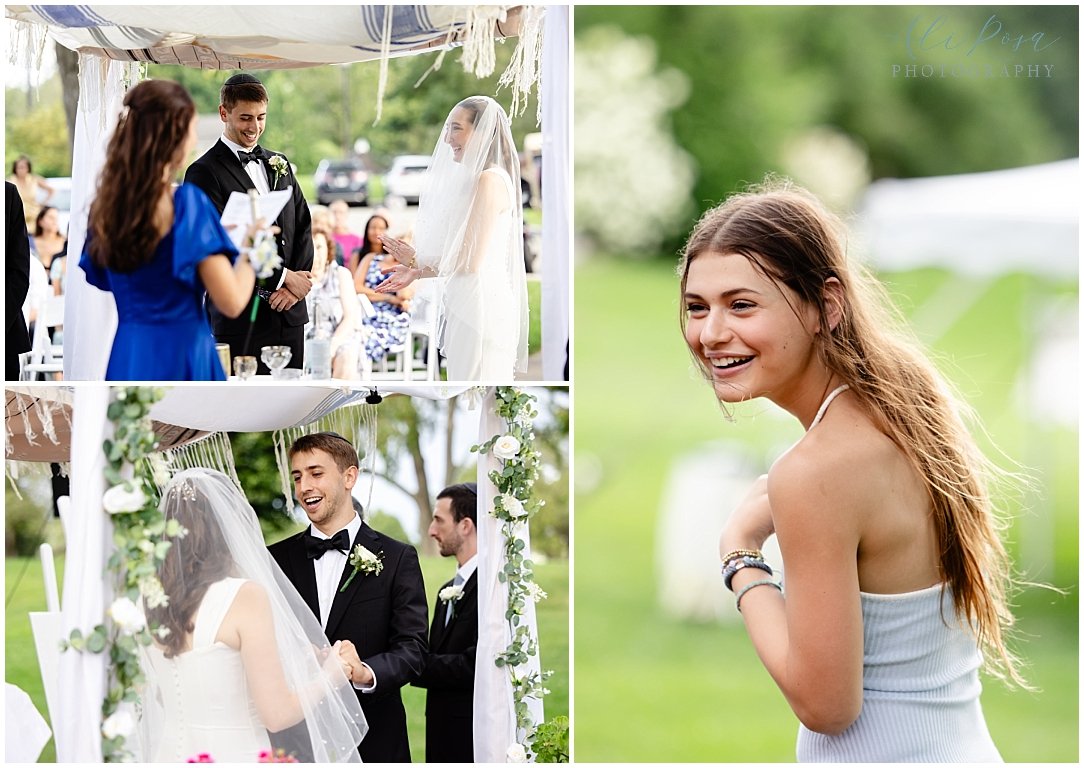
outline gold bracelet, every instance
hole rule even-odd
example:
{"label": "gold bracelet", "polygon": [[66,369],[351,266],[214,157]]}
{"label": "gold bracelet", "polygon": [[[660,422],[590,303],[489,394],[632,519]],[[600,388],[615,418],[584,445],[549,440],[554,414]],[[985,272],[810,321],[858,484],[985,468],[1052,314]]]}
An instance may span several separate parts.
{"label": "gold bracelet", "polygon": [[417,268],[417,264],[416,253],[414,253],[411,257],[410,261],[408,265],[408,268],[413,270]]}
{"label": "gold bracelet", "polygon": [[736,549],[726,554],[722,559],[722,565],[724,568],[728,565],[730,561],[746,556],[756,558],[763,559],[763,554],[760,550],[742,549]]}

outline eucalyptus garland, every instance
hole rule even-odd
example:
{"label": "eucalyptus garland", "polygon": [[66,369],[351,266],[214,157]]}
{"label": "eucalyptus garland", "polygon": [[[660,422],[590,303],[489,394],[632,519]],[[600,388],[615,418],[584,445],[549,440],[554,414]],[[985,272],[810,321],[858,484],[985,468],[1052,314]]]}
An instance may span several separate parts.
{"label": "eucalyptus garland", "polygon": [[536,728],[528,708],[528,699],[542,699],[549,691],[542,685],[552,672],[522,672],[518,669],[538,654],[538,639],[523,618],[529,601],[537,602],[547,597],[534,580],[533,563],[525,556],[526,542],[522,535],[527,530],[528,520],[542,508],[544,501],[531,498],[533,485],[539,474],[540,454],[534,447],[533,421],[536,416],[535,397],[512,387],[496,387],[495,394],[497,415],[505,421],[506,433],[497,435],[471,450],[491,455],[498,460],[499,468],[491,471],[489,477],[498,490],[489,513],[501,521],[504,565],[498,573],[498,580],[508,587],[508,607],[505,615],[511,638],[507,648],[494,659],[496,666],[508,669],[511,681],[518,733],[523,735],[523,742],[510,746],[509,759],[516,762],[525,755]]}
{"label": "eucalyptus garland", "polygon": [[123,762],[133,757],[125,744],[135,727],[135,719],[124,705],[138,702],[137,686],[144,681],[138,648],[152,644],[154,635],[164,636],[166,629],[148,625],[139,601],[152,608],[169,604],[157,574],[174,538],[186,532],[174,519],[166,523],[158,509],[157,487],[168,479],[164,465],[153,455],[157,442],[149,414],[151,406],[164,395],[160,388],[135,387],[114,389],[115,397],[108,407],[107,416],[114,425],[113,437],[104,441],[103,448],[107,464],[104,475],[109,487],[102,499],[103,510],[112,516],[114,551],[107,564],[116,597],[101,622],[86,637],[76,628],[62,647],[108,655],[109,663],[106,695],[102,705],[102,752],[105,762]]}

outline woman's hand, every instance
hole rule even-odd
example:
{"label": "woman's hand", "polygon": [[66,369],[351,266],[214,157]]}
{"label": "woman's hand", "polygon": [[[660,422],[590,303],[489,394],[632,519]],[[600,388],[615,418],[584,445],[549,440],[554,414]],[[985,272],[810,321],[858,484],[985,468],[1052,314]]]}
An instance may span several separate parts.
{"label": "woman's hand", "polygon": [[394,259],[402,264],[408,265],[412,263],[416,254],[414,247],[404,241],[385,235],[381,237],[381,243],[384,250],[391,255]]}
{"label": "woman's hand", "polygon": [[720,538],[720,556],[737,549],[760,549],[764,543],[775,531],[767,489],[768,475],[760,475],[747,494],[731,514],[725,525]]}
{"label": "woman's hand", "polygon": [[375,290],[379,293],[392,293],[397,292],[407,287],[418,278],[421,270],[413,269],[401,263],[391,266],[383,266],[379,268],[381,272],[389,275],[383,282],[376,286]]}

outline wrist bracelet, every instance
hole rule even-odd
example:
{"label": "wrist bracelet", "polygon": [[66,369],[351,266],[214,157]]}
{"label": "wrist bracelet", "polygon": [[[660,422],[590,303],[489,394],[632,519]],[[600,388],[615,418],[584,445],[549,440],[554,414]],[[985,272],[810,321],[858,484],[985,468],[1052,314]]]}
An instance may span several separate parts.
{"label": "wrist bracelet", "polygon": [[762,579],[750,583],[741,589],[736,596],[736,607],[739,613],[741,613],[741,609],[740,605],[742,598],[747,592],[756,587],[764,585],[770,585],[776,588],[782,595],[782,587],[777,583],[770,579]]}
{"label": "wrist bracelet", "polygon": [[761,559],[763,559],[763,553],[758,549],[734,549],[722,557],[722,564],[724,567],[729,564],[733,560],[745,556]]}
{"label": "wrist bracelet", "polygon": [[740,570],[747,567],[753,567],[764,571],[770,576],[774,575],[772,569],[761,557],[742,556],[731,560],[730,563],[722,568],[722,575],[727,589],[733,591],[732,584],[732,580],[735,574]]}

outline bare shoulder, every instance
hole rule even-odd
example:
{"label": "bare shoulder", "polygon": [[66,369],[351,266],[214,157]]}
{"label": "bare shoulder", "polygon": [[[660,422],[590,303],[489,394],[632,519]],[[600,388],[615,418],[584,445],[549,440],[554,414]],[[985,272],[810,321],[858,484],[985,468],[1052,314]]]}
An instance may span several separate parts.
{"label": "bare shoulder", "polygon": [[240,587],[234,600],[234,608],[244,612],[256,612],[269,606],[269,598],[266,589],[260,584],[251,580],[246,580]]}

